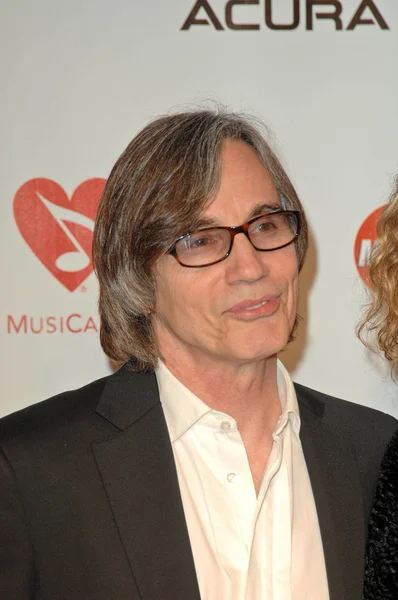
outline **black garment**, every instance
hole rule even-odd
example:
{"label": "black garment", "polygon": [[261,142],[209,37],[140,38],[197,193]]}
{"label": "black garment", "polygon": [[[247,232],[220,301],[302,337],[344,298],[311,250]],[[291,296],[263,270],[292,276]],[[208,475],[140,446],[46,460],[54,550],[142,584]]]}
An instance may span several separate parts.
{"label": "black garment", "polygon": [[[72,392],[68,392],[0,420],[0,600],[199,600],[199,590],[179,488],[173,453],[154,374],[135,375],[126,366],[115,374]],[[296,389],[301,417],[301,440],[315,499],[322,538],[331,600],[361,600],[363,586],[366,528],[382,456],[396,425],[393,418],[365,407],[339,400],[298,385]]]}
{"label": "black garment", "polygon": [[368,544],[366,559],[364,594],[364,600],[398,600],[398,433],[392,438],[382,462],[380,474],[377,486],[369,525]]}

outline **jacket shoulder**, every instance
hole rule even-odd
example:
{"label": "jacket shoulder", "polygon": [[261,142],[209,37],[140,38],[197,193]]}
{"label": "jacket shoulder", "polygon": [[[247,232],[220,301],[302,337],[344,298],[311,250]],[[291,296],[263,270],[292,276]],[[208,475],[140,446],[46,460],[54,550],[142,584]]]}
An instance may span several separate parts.
{"label": "jacket shoulder", "polygon": [[378,437],[389,440],[398,429],[398,421],[392,416],[376,409],[367,406],[341,399],[307,387],[300,384],[295,383],[296,390],[300,406],[304,406],[321,415],[329,422],[331,426],[337,427],[345,432],[354,431],[368,435],[371,431]]}
{"label": "jacket shoulder", "polygon": [[93,415],[106,383],[109,377],[104,377],[76,390],[67,391],[8,415],[0,419],[0,445],[16,439],[27,439],[32,436],[43,436],[48,431],[53,431],[64,427],[74,421],[81,422]]}
{"label": "jacket shoulder", "polygon": [[[390,440],[398,430],[398,423],[396,419],[380,411],[322,393],[300,385],[296,385],[297,394],[302,420],[308,418],[308,410],[318,415],[315,421],[322,430],[324,435],[330,437],[343,454],[349,454],[357,465],[364,492],[363,498],[367,501],[373,497],[374,492],[382,460]],[[367,520],[370,509],[370,504],[366,508]],[[333,449],[329,457],[332,460]]]}
{"label": "jacket shoulder", "polygon": [[301,412],[307,410],[317,413],[320,418],[319,422],[325,427],[325,432],[330,430],[336,442],[341,446],[354,451],[359,468],[365,480],[376,481],[382,458],[387,448],[389,442],[398,429],[398,421],[390,415],[369,407],[337,398],[298,384],[296,390]]}

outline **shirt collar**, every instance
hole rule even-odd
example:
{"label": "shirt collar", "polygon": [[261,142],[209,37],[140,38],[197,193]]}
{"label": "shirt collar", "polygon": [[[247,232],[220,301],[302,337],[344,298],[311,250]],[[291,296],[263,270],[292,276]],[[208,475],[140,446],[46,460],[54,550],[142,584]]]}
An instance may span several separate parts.
{"label": "shirt collar", "polygon": [[158,383],[160,400],[162,404],[171,441],[173,443],[206,414],[212,409],[208,406],[175,377],[162,361],[159,360],[158,365],[155,371]]}
{"label": "shirt collar", "polygon": [[288,372],[281,361],[277,360],[277,381],[279,398],[281,403],[281,415],[278,421],[275,433],[279,433],[284,427],[288,419],[290,419],[292,423],[293,429],[297,435],[299,434],[301,421],[296,393],[293,382]]}
{"label": "shirt collar", "polygon": [[[207,413],[213,412],[211,408],[207,405],[174,376],[161,360],[155,370],[158,384],[160,400],[163,408],[170,437],[172,443],[178,439]],[[294,386],[289,374],[279,359],[277,365],[277,383],[282,412],[276,427],[275,434],[280,433],[285,427],[289,419],[292,421],[294,431],[298,434],[300,427],[300,420],[298,404]]]}

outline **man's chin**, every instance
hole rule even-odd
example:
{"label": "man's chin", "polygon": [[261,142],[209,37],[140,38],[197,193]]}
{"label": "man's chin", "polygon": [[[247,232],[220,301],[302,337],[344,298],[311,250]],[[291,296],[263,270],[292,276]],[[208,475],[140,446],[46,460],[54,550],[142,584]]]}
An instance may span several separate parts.
{"label": "man's chin", "polygon": [[279,343],[278,342],[265,344],[263,339],[262,343],[256,344],[252,341],[244,344],[241,343],[239,346],[235,346],[232,352],[236,361],[244,363],[256,362],[276,357],[286,346],[289,342],[288,338],[284,338],[284,340]]}

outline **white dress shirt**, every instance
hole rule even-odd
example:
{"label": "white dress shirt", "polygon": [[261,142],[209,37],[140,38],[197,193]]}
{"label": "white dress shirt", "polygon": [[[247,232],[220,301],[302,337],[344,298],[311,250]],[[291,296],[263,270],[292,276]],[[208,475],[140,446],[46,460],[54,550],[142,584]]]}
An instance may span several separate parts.
{"label": "white dress shirt", "polygon": [[329,600],[329,596],[324,556],[315,503],[299,436],[300,418],[296,395],[291,379],[282,363],[278,360],[278,389],[282,412],[273,434],[273,444],[257,498],[244,444],[235,420],[228,415],[211,409],[188,389],[160,362],[156,371],[161,400],[173,449],[182,499],[193,555],[202,600]]}

